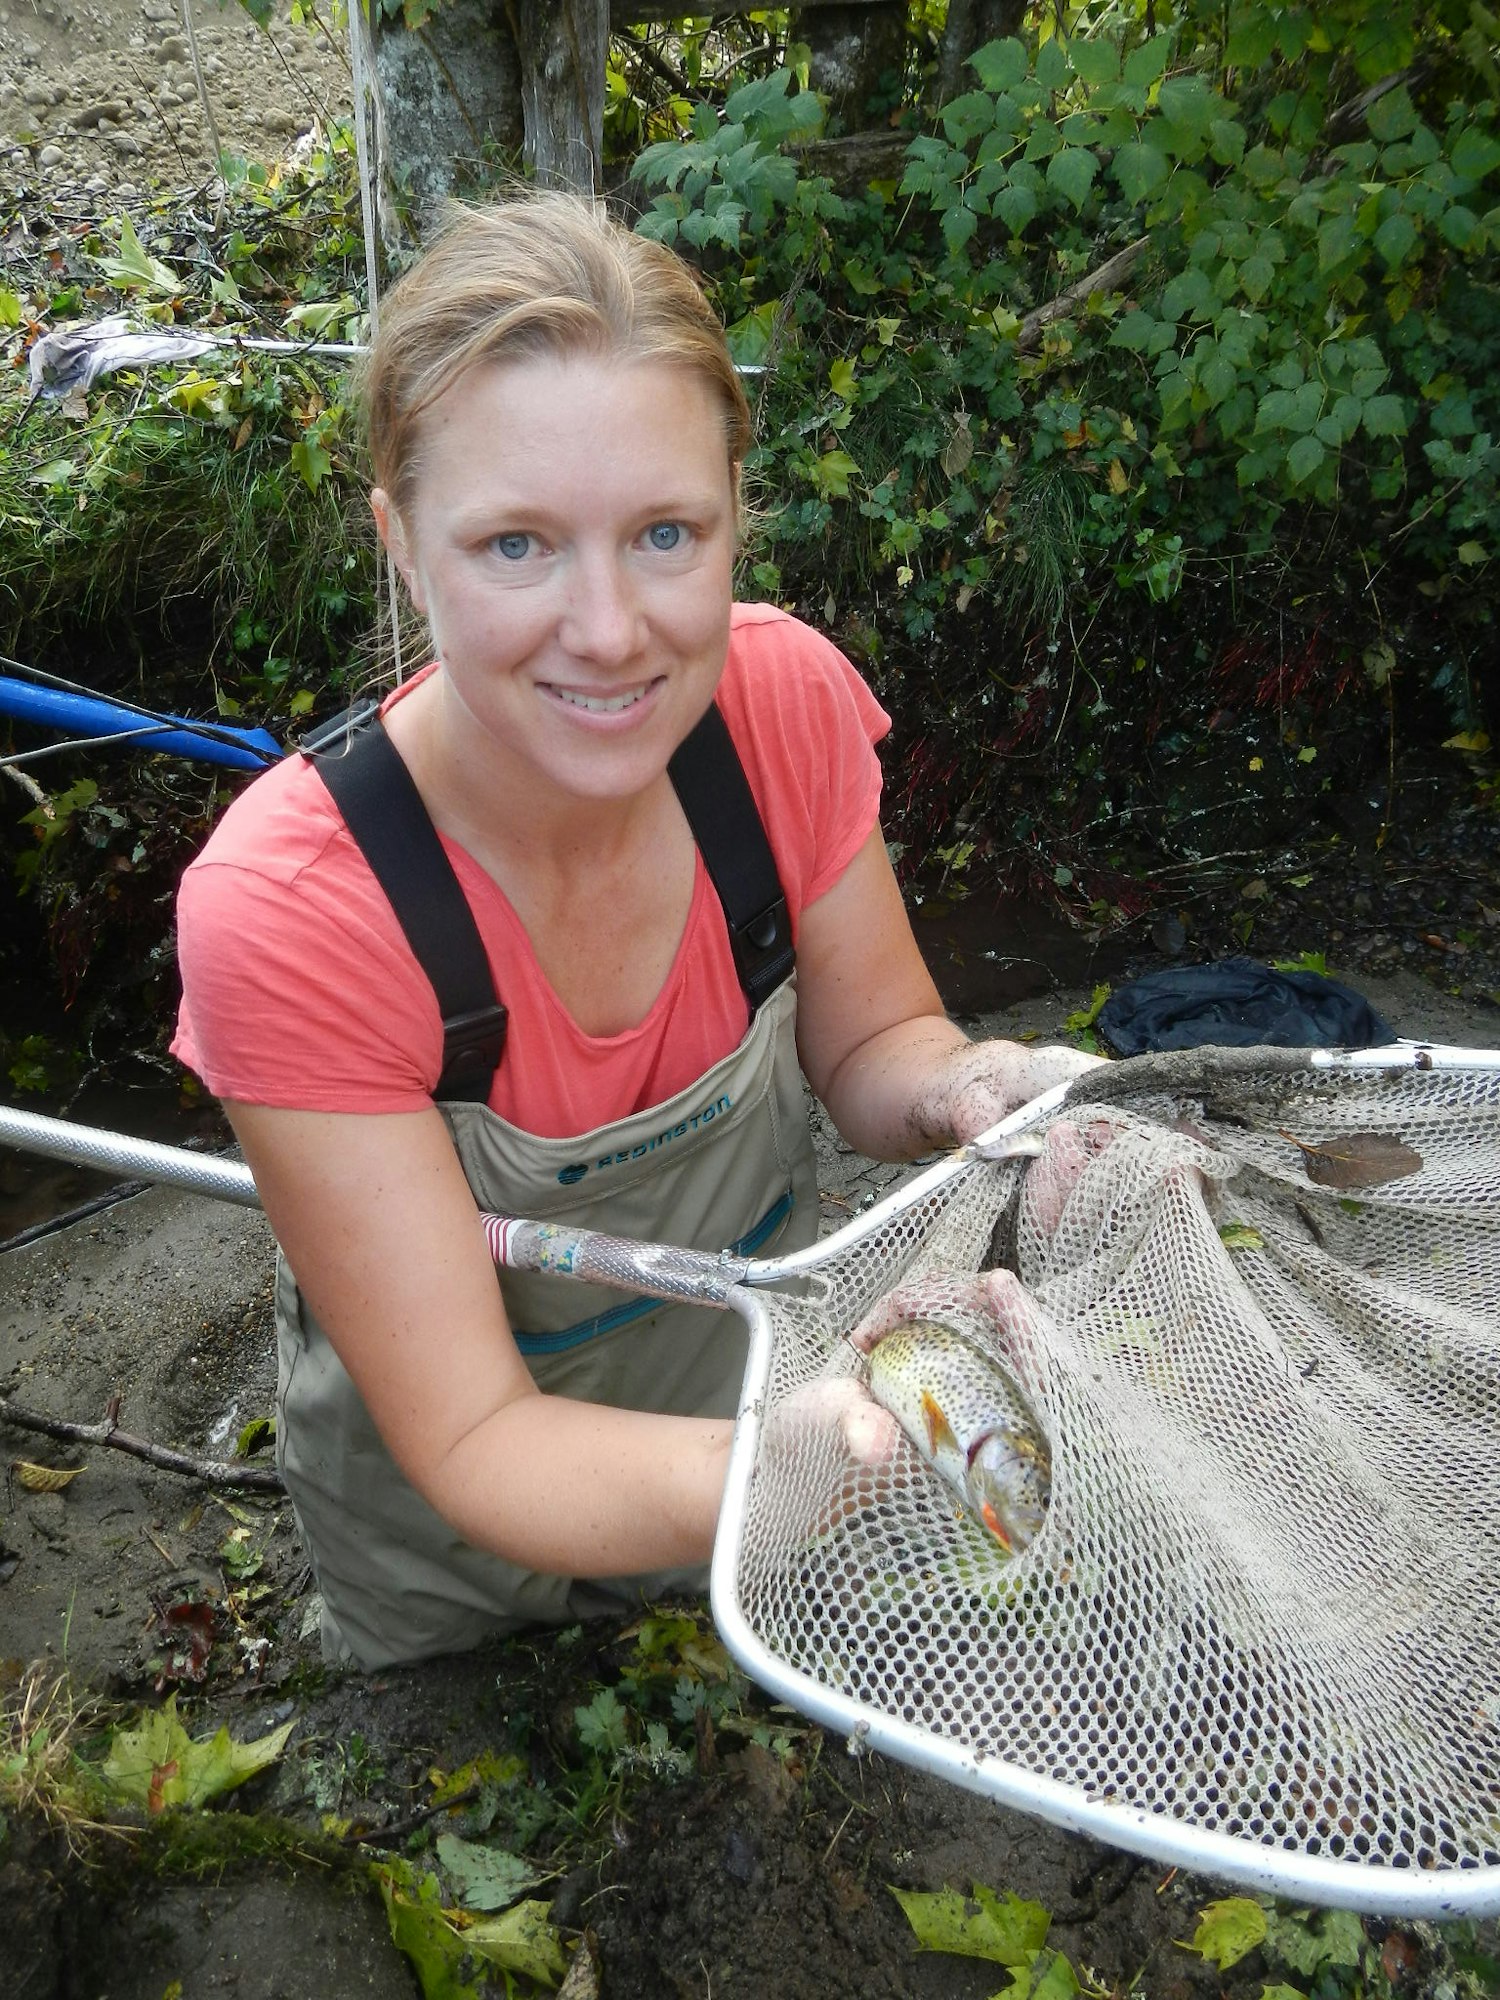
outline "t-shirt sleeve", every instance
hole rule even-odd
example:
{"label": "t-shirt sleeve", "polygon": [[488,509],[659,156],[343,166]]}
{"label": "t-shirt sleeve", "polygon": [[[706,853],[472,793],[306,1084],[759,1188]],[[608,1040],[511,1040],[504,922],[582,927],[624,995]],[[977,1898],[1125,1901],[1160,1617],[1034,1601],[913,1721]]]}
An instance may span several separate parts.
{"label": "t-shirt sleeve", "polygon": [[829,640],[794,618],[766,607],[740,608],[731,653],[734,670],[726,676],[720,699],[742,753],[794,916],[833,887],[879,822],[881,767],[874,747],[889,731],[890,719],[847,659]]}
{"label": "t-shirt sleeve", "polygon": [[441,1062],[441,1024],[430,986],[406,946],[390,906],[357,856],[288,855],[276,841],[276,810],[256,820],[253,806],[236,825],[226,825],[184,877],[178,900],[178,959],[184,993],[172,1052],[221,1098],[283,1108],[378,1113],[425,1109]]}

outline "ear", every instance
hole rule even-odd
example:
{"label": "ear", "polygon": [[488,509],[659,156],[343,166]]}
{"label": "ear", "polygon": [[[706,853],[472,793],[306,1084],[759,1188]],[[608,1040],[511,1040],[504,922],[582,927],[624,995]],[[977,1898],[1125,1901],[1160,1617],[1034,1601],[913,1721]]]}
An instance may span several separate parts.
{"label": "ear", "polygon": [[371,510],[380,540],[400,573],[417,610],[425,616],[426,608],[419,575],[402,519],[391,503],[390,497],[385,489],[375,488],[370,493]]}

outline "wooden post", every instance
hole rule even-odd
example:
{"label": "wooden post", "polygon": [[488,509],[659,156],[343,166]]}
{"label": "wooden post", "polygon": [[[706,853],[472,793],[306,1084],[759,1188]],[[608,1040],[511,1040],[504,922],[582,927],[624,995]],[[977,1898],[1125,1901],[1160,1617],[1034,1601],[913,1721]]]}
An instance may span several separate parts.
{"label": "wooden post", "polygon": [[828,98],[830,115],[855,130],[865,121],[868,106],[888,72],[899,78],[905,62],[906,0],[857,0],[851,4],[827,4],[827,0],[806,0],[792,11],[789,35],[810,47],[810,85]]}
{"label": "wooden post", "polygon": [[965,67],[966,58],[991,41],[1020,35],[1027,10],[1027,0],[949,0],[946,22],[939,46],[936,82],[936,102],[944,103],[978,85],[974,73]]}
{"label": "wooden post", "polygon": [[540,185],[594,195],[601,185],[604,86],[610,18],[609,0],[507,0],[521,65],[526,158]]}

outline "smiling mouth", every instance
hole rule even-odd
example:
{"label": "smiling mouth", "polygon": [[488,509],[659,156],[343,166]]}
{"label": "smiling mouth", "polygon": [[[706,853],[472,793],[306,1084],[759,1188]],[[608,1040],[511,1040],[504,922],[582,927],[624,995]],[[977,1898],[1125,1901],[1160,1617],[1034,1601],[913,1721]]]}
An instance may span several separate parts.
{"label": "smiling mouth", "polygon": [[655,683],[648,682],[615,694],[605,695],[592,694],[554,684],[546,684],[549,692],[565,704],[591,713],[610,714],[622,712],[645,698]]}

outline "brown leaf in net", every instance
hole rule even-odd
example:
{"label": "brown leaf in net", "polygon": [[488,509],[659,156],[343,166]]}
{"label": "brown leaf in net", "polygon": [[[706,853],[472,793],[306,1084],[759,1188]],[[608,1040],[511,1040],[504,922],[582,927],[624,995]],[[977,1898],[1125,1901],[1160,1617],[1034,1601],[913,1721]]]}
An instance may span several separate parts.
{"label": "brown leaf in net", "polygon": [[69,1469],[50,1467],[22,1460],[15,1460],[11,1468],[17,1482],[23,1489],[33,1492],[61,1492],[85,1469],[81,1467]]}
{"label": "brown leaf in net", "polygon": [[1421,1154],[1393,1135],[1374,1132],[1353,1133],[1315,1143],[1303,1141],[1285,1130],[1281,1135],[1300,1149],[1308,1179],[1315,1185],[1337,1189],[1366,1189],[1404,1178],[1420,1170],[1424,1163]]}

